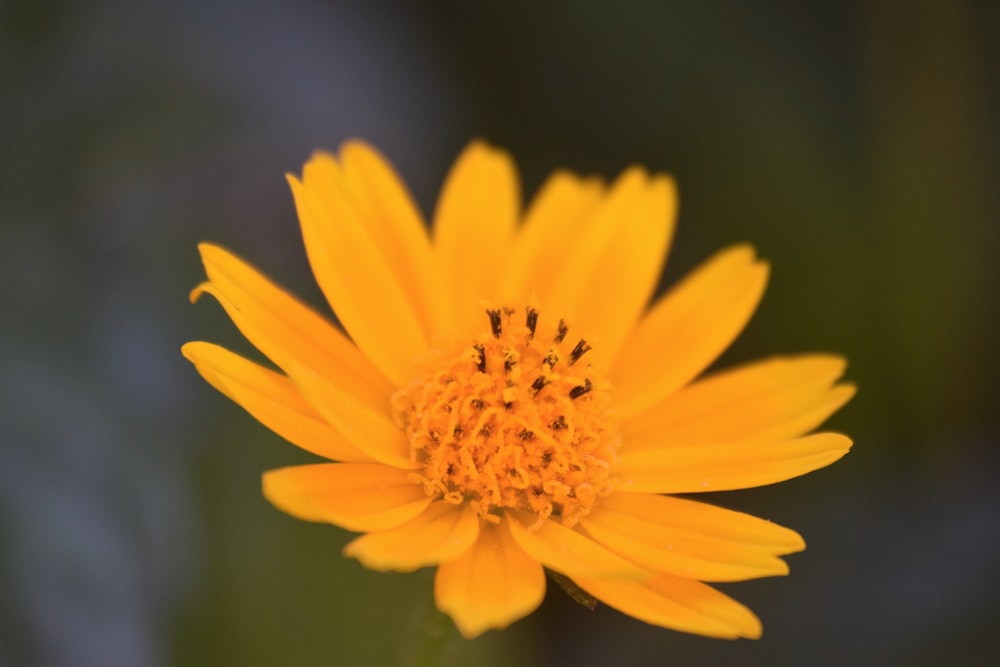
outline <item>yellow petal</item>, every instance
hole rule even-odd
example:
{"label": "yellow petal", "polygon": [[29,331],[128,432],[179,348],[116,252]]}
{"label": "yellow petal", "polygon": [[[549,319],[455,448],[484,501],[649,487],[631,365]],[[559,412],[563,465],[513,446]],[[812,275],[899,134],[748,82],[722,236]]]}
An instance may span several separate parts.
{"label": "yellow petal", "polygon": [[435,251],[444,271],[458,317],[460,331],[469,331],[482,324],[482,300],[495,300],[507,253],[520,212],[520,193],[517,172],[512,160],[506,153],[478,141],[470,144],[457,159],[444,184],[435,214],[433,231]]}
{"label": "yellow petal", "polygon": [[410,379],[411,363],[427,351],[427,339],[416,310],[393,268],[388,265],[351,202],[341,191],[324,188],[323,168],[328,165],[321,154],[305,165],[304,183],[289,174],[288,179],[293,192],[309,262],[319,285],[337,316],[356,344],[379,370],[398,387]]}
{"label": "yellow petal", "polygon": [[762,547],[775,554],[787,554],[804,550],[805,543],[797,532],[761,518],[693,500],[659,495],[614,493],[600,500],[600,509],[622,515],[648,519],[653,522],[667,524],[681,530],[696,532],[725,541],[742,543]]}
{"label": "yellow petal", "polygon": [[441,270],[433,254],[426,226],[406,187],[387,160],[373,147],[361,141],[348,141],[341,147],[339,171],[331,157],[320,154],[313,159],[321,164],[327,163],[317,175],[328,180],[321,183],[321,193],[332,192],[339,188],[349,199],[388,267],[396,271],[398,281],[414,306],[429,340],[436,333],[451,331],[454,317]]}
{"label": "yellow petal", "polygon": [[536,530],[528,530],[521,522],[531,522],[533,516],[524,516],[517,520],[512,518],[509,522],[510,531],[515,541],[527,554],[547,567],[571,577],[580,576],[608,577],[632,579],[642,579],[650,576],[649,572],[610,551],[579,531],[569,528],[554,520],[545,520]]}
{"label": "yellow petal", "polygon": [[605,187],[596,179],[583,179],[564,171],[557,171],[547,180],[525,214],[525,222],[515,238],[501,287],[502,303],[520,303],[526,301],[533,292],[542,296],[560,270],[566,246],[570,244],[588,217],[600,202]]}
{"label": "yellow petal", "polygon": [[572,578],[579,586],[602,602],[626,614],[651,624],[675,630],[719,638],[760,638],[762,631],[760,621],[748,608],[710,587],[697,581],[662,574],[646,583],[576,577]]}
{"label": "yellow petal", "polygon": [[441,610],[450,615],[464,637],[470,639],[489,629],[502,629],[535,610],[543,600],[546,586],[543,568],[538,562],[528,556],[514,541],[505,521],[498,525],[483,523],[474,546],[455,559],[441,563],[436,574],[434,590],[436,603]]}
{"label": "yellow petal", "polygon": [[[595,278],[608,276],[595,276],[606,250],[625,226],[622,221],[628,220],[643,204],[648,187],[648,174],[640,167],[631,167],[623,172],[609,188],[607,194],[591,209],[586,217],[567,231],[567,236],[548,249],[550,256],[543,264],[544,271],[539,272],[538,294],[543,308],[565,318],[577,332],[594,338],[595,332],[587,330],[580,323],[588,307],[586,291]],[[588,318],[586,324],[592,324]]]}
{"label": "yellow petal", "polygon": [[656,303],[625,342],[612,367],[612,379],[616,388],[617,410],[623,420],[638,414],[666,398],[697,376],[723,352],[745,327],[763,294],[768,272],[767,265],[754,259],[753,250],[748,246],[736,246],[717,254],[694,271]]}
{"label": "yellow petal", "polygon": [[605,499],[588,515],[581,520],[581,525],[593,538],[611,550],[651,570],[706,581],[736,581],[760,577],[788,574],[788,567],[777,555],[801,549],[805,545],[795,532],[749,515],[722,509],[694,501],[656,495],[616,493]]}
{"label": "yellow petal", "polygon": [[379,464],[344,464],[324,463],[283,468],[266,472],[263,476],[263,494],[278,509],[304,520],[328,522],[352,531],[366,531],[391,529],[413,519],[424,511],[431,501],[420,485],[409,480],[406,472]]}
{"label": "yellow petal", "polygon": [[314,372],[310,367],[291,362],[286,371],[305,399],[324,419],[345,436],[361,451],[380,463],[403,469],[412,469],[419,466],[410,458],[409,444],[403,432],[388,417],[388,408],[378,411],[359,401],[332,382]]}
{"label": "yellow petal", "polygon": [[476,512],[469,505],[457,506],[441,501],[436,501],[417,517],[392,529],[366,534],[349,543],[343,551],[346,556],[357,558],[368,568],[378,570],[410,571],[456,558],[471,547],[477,539],[480,521]]}
{"label": "yellow petal", "polygon": [[627,492],[648,493],[682,493],[729,490],[755,487],[783,481],[826,466],[842,457],[852,445],[850,438],[837,433],[821,433],[796,439],[775,441],[741,441],[732,443],[669,446],[632,452],[625,449],[622,454],[618,490]]}
{"label": "yellow petal", "polygon": [[649,302],[658,281],[674,226],[677,199],[674,183],[664,176],[654,176],[648,182],[640,171],[629,171],[623,176],[603,207],[599,209],[585,227],[572,236],[564,267],[553,275],[554,285],[542,303],[543,307],[554,306],[569,318],[573,330],[588,338],[598,352],[597,359],[611,360]]}
{"label": "yellow petal", "polygon": [[215,296],[245,337],[283,370],[294,355],[307,359],[316,370],[336,380],[345,390],[372,405],[386,406],[393,389],[385,378],[336,327],[271,282],[247,263],[220,247],[202,242],[199,248],[209,281],[192,292],[192,300],[205,291]]}
{"label": "yellow petal", "polygon": [[622,424],[623,439],[632,450],[659,446],[664,442],[682,442],[686,444],[733,441],[743,439],[768,439],[775,440],[798,437],[814,429],[853,396],[855,388],[850,384],[832,385],[843,373],[845,363],[842,358],[830,355],[804,355],[796,357],[777,357],[719,373],[694,382],[642,414]]}
{"label": "yellow petal", "polygon": [[355,462],[371,461],[371,458],[352,445],[343,435],[333,428],[303,399],[295,385],[285,377],[216,345],[203,342],[193,342],[182,346],[182,352],[210,384],[238,404],[267,427],[290,442],[310,452],[332,460]]}

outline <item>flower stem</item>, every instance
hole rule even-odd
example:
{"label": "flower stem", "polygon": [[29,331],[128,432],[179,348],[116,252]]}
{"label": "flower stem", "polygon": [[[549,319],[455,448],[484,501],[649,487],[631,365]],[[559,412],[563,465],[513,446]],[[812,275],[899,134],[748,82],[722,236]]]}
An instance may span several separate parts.
{"label": "flower stem", "polygon": [[404,664],[414,667],[440,667],[446,647],[456,631],[455,627],[451,619],[437,608],[434,602],[433,594],[428,594],[424,597],[426,601],[417,621],[417,627],[409,658]]}

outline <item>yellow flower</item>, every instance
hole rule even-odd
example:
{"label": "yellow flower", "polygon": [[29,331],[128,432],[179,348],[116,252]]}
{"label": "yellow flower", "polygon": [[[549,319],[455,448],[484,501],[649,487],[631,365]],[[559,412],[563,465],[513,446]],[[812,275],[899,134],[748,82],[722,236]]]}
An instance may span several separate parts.
{"label": "yellow flower", "polygon": [[769,268],[744,244],[717,253],[649,307],[673,231],[677,197],[671,179],[631,167],[610,185],[557,171],[522,215],[516,169],[507,154],[476,141],[456,160],[437,205],[431,237],[410,196],[388,162],[365,143],[348,142],[337,156],[318,152],[306,165],[301,179],[289,175],[311,269],[347,335],[229,252],[211,244],[200,245],[208,280],[191,294],[213,294],[246,337],[279,369],[278,373],[208,342],[189,342],[182,351],[207,381],[289,442],[331,461],[270,471],[263,476],[263,493],[276,507],[301,519],[331,523],[362,534],[344,549],[370,569],[406,571],[436,565],[435,599],[466,637],[506,626],[535,610],[545,594],[544,567],[563,575],[599,601],[650,624],[715,637],[759,637],[761,622],[747,608],[703,582],[726,582],[788,573],[781,556],[805,548],[799,534],[760,518],[669,495],[745,488],[774,483],[826,466],[846,453],[852,442],[836,432],[807,435],[854,394],[854,386],[837,382],[846,366],[840,357],[816,354],[772,358],[698,379],[747,324],[764,290]]}

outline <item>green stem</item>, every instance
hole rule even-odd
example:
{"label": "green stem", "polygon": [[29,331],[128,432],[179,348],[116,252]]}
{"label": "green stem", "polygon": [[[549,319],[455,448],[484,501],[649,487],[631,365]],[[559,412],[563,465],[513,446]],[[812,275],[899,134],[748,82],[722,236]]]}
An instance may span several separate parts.
{"label": "green stem", "polygon": [[425,597],[424,608],[421,612],[418,621],[417,630],[408,659],[405,664],[412,667],[439,667],[446,648],[451,638],[455,635],[456,629],[450,617],[438,610],[434,602],[432,591],[428,591]]}

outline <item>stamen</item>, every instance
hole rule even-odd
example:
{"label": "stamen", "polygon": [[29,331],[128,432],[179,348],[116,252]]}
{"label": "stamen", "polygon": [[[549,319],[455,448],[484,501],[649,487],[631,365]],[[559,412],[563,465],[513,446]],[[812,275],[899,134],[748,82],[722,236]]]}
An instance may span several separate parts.
{"label": "stamen", "polygon": [[486,364],[485,347],[480,344],[476,344],[472,346],[476,351],[478,356],[477,369],[482,373],[486,373]]}
{"label": "stamen", "polygon": [[570,354],[569,363],[570,366],[574,364],[588,351],[593,348],[583,339],[580,340],[573,349]]}
{"label": "stamen", "polygon": [[[454,356],[440,350],[426,362],[425,374],[393,395],[392,407],[409,440],[411,460],[419,467],[414,474],[428,496],[456,505],[467,504],[485,521],[496,523],[508,511],[527,512],[536,518],[529,531],[551,518],[571,527],[591,511],[595,504],[614,489],[619,440],[610,407],[610,383],[589,364],[576,364],[571,373],[566,370],[592,349],[584,338],[571,348],[565,341],[569,327],[562,319],[552,334],[554,342],[538,340],[540,313],[537,306],[511,308],[501,305],[485,309],[490,326],[463,346],[456,346]],[[514,318],[523,311],[524,321]]]}
{"label": "stamen", "polygon": [[493,336],[499,339],[502,333],[501,314],[500,309],[487,309],[486,312],[489,318]]}
{"label": "stamen", "polygon": [[584,385],[573,387],[569,392],[569,397],[574,400],[582,396],[591,391],[593,387],[591,380],[587,378]]}
{"label": "stamen", "polygon": [[563,341],[568,332],[568,327],[564,320],[560,319],[558,324],[558,328],[557,333],[553,341],[558,344]]}
{"label": "stamen", "polygon": [[535,334],[538,318],[538,311],[529,306],[526,310],[526,325],[529,330],[528,340],[531,341]]}
{"label": "stamen", "polygon": [[506,350],[504,354],[504,373],[509,374],[517,362],[517,358],[516,353],[512,350]]}

